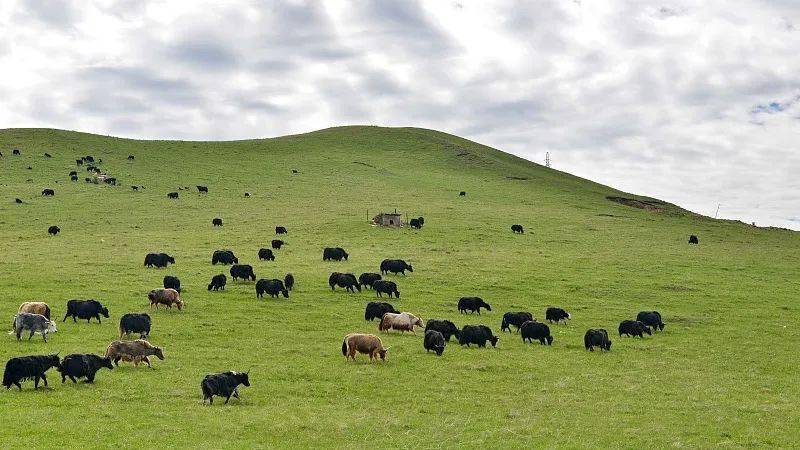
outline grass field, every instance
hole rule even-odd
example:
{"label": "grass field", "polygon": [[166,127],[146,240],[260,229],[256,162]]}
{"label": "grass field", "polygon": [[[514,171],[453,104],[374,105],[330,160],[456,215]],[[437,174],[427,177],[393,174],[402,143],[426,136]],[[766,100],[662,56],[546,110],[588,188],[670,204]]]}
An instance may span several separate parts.
{"label": "grass field", "polygon": [[[631,196],[448,134],[419,129],[347,127],[273,139],[230,142],[137,141],[55,130],[13,129],[0,131],[0,299],[7,326],[21,301],[48,301],[60,328],[45,344],[38,335],[30,343],[2,333],[0,361],[27,354],[101,352],[115,339],[120,315],[149,309],[146,295],[167,273],[181,278],[187,309],[153,311],[151,342],[164,348],[166,360],[155,360],[153,369],[128,365],[99,373],[95,384],[61,384],[57,371],[49,371],[50,389],[0,391],[0,447],[325,447],[351,448],[512,447],[794,447],[800,439],[800,386],[798,382],[800,233],[707,219],[670,205],[656,213],[607,201],[606,195]],[[363,321],[364,306],[375,294],[332,292],[326,283],[330,272],[376,272],[383,258],[404,258],[415,267],[410,276],[391,276],[403,294],[394,307],[428,318],[448,318],[458,325],[486,323],[498,334],[504,311],[527,310],[543,321],[546,306],[561,306],[573,314],[569,325],[552,325],[553,346],[523,344],[518,334],[502,334],[497,349],[460,348],[452,341],[441,358],[423,351],[421,334],[381,336],[391,349],[386,363],[346,362],[340,351],[342,337],[349,332],[377,332],[377,322]],[[297,284],[289,299],[255,299],[254,283],[229,283],[224,293],[205,290],[211,277],[229,268],[209,264],[213,250],[229,247],[263,279],[294,273]],[[251,369],[251,386],[228,405],[201,406],[200,379],[208,372]],[[617,323],[650,308],[662,311],[667,329],[643,340],[617,337]],[[61,323],[67,299],[95,297],[111,309],[103,324]],[[95,185],[68,180],[80,155],[93,155],[122,186]],[[393,209],[426,219],[423,230],[373,228],[366,218]],[[610,353],[586,352],[581,341],[586,328],[608,328],[614,344]],[[466,295],[481,295],[494,309],[479,316],[458,315],[456,301]],[[256,251],[269,244],[279,223],[290,231],[274,262],[259,262]],[[143,268],[144,255],[152,251],[166,251],[178,261],[166,270]],[[351,254],[348,262],[326,263],[320,257],[325,246],[341,246]],[[209,195],[181,190],[179,200],[168,200],[165,193],[196,184],[209,185]],[[511,234],[512,223],[524,224],[525,235]],[[699,235],[700,246],[686,245],[689,233]],[[54,223],[63,229],[55,238],[45,232]],[[39,196],[45,186],[57,191],[53,198]],[[222,229],[210,225],[217,215],[225,220]]]}

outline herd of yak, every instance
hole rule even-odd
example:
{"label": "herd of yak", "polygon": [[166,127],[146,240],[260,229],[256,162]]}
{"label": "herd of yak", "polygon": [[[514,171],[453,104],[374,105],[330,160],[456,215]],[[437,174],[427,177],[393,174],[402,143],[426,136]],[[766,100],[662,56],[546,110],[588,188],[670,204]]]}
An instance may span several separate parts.
{"label": "herd of yak", "polygon": [[[113,369],[121,361],[131,362],[136,366],[143,362],[151,367],[150,355],[164,360],[163,350],[148,342],[152,321],[149,314],[132,312],[120,316],[119,339],[109,345],[104,356],[89,354],[70,354],[61,359],[56,355],[41,355],[13,357],[6,364],[2,382],[7,389],[14,385],[21,389],[21,381],[32,379],[36,389],[41,379],[47,387],[46,371],[55,367],[65,383],[67,378],[76,383],[79,377],[91,383],[101,368]],[[423,349],[441,356],[447,343],[454,337],[460,345],[485,347],[487,342],[496,347],[499,339],[486,325],[465,325],[460,329],[449,319],[429,319],[426,323],[414,313],[397,311],[389,302],[377,301],[367,303],[364,316],[368,322],[379,318],[378,331],[385,332],[392,330],[415,333],[415,327],[424,327]],[[342,288],[350,292],[361,292],[362,288],[373,290],[378,297],[400,298],[397,283],[383,278],[389,273],[405,275],[414,271],[412,266],[402,259],[386,259],[380,263],[380,273],[364,272],[358,278],[352,273],[332,272],[329,278],[330,289]],[[233,280],[254,281],[257,298],[267,295],[288,298],[296,281],[290,272],[282,279],[256,279],[252,265],[242,264],[231,250],[217,250],[212,254],[211,265],[230,265],[229,273]],[[56,323],[52,320],[50,306],[42,302],[24,302],[14,317],[11,332],[19,341],[25,331],[29,340],[38,332],[46,343],[48,333],[56,332]],[[511,332],[512,325],[525,343],[537,341],[542,345],[552,345],[553,337],[547,324],[536,320],[529,311],[513,311],[503,314],[500,330]],[[229,371],[206,375],[200,383],[204,402],[213,403],[213,397],[238,398],[238,385],[250,386],[248,373]],[[341,350],[347,360],[355,359],[357,353],[367,354],[371,360],[385,360],[388,350],[376,334],[352,333],[344,337]],[[664,328],[662,317],[658,311],[641,311],[634,320],[624,320],[618,325],[619,336],[642,336]],[[181,280],[168,274],[163,280],[163,287],[147,293],[151,308],[161,305],[183,309],[185,303],[181,296]],[[68,318],[101,321],[101,316],[109,318],[108,309],[97,300],[76,300],[69,300],[63,322]],[[598,349],[609,351],[612,344],[606,329],[588,329],[583,337],[586,350]],[[456,306],[460,313],[481,313],[481,308],[491,312],[491,306],[479,297],[461,297]],[[144,267],[166,268],[176,260],[166,253],[151,253],[145,256]],[[545,320],[551,324],[566,323],[572,315],[560,307],[548,307],[545,312]],[[346,261],[350,257],[344,249],[337,247],[323,249],[323,261]],[[276,258],[273,250],[279,250],[286,242],[274,238],[270,248],[261,248],[258,252],[258,259],[272,261]],[[212,277],[207,287],[209,291],[225,290],[227,275],[221,273]],[[77,166],[87,163],[87,170],[100,174],[92,156],[76,159]],[[413,228],[420,229],[424,223],[424,218],[414,219]],[[511,225],[512,233],[525,233],[521,225]],[[288,234],[286,227],[276,226],[276,235]],[[47,231],[55,236],[61,229],[54,225]],[[55,196],[53,189],[44,189],[42,196]],[[212,226],[222,226],[222,219],[214,218]],[[108,184],[116,184],[116,178],[104,177]],[[698,238],[692,234],[688,243],[697,244]],[[198,192],[207,193],[207,186],[197,186]],[[137,340],[123,340],[124,336],[137,335]],[[169,192],[168,198],[178,198],[177,192]],[[76,181],[76,171],[70,173],[71,181]],[[132,154],[127,160],[135,160]]]}

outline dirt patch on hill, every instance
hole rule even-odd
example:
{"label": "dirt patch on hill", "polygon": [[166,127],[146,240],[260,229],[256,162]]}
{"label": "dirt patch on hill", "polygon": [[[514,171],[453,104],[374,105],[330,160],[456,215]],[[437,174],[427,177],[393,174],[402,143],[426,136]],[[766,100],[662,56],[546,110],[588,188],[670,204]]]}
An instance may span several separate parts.
{"label": "dirt patch on hill", "polygon": [[645,199],[645,200],[613,196],[607,196],[606,198],[611,201],[627,206],[654,212],[660,212],[664,211],[667,204],[663,202],[656,200]]}
{"label": "dirt patch on hill", "polygon": [[357,164],[366,166],[371,168],[375,168],[376,167],[370,164],[359,161],[353,161],[354,164]]}
{"label": "dirt patch on hill", "polygon": [[516,180],[526,180],[530,179],[528,177],[510,176],[506,176],[507,179]]}

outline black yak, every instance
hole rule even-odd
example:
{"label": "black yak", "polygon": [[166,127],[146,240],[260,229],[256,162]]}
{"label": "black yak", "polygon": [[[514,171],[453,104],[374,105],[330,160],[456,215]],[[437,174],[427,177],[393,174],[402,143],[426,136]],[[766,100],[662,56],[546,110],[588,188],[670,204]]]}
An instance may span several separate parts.
{"label": "black yak", "polygon": [[594,347],[598,347],[602,350],[609,351],[612,344],[605,329],[588,329],[584,337],[585,348],[588,350],[593,351]]}
{"label": "black yak", "polygon": [[427,353],[432,350],[439,356],[441,356],[446,346],[446,342],[443,336],[440,332],[435,330],[430,329],[425,331],[423,345]]}
{"label": "black yak", "polygon": [[111,358],[98,356],[93,354],[72,354],[65,356],[57,370],[61,373],[63,384],[68,377],[75,383],[77,383],[76,378],[86,378],[86,383],[93,383],[96,373],[102,368],[107,368],[113,371],[113,366]]}
{"label": "black yak", "polygon": [[618,328],[619,336],[627,335],[633,337],[637,336],[643,339],[643,334],[646,333],[652,336],[652,332],[649,326],[640,321],[624,320],[620,324]]}
{"label": "black yak", "polygon": [[249,377],[249,372],[245,373],[230,371],[221,373],[205,375],[201,383],[201,388],[203,395],[203,403],[208,400],[209,404],[213,404],[213,396],[226,397],[226,405],[232,396],[239,399],[238,389],[238,385],[250,386]]}
{"label": "black yak", "polygon": [[550,323],[564,321],[566,324],[566,320],[571,319],[571,315],[562,308],[554,307],[548,307],[546,311],[546,318]]}
{"label": "black yak", "polygon": [[213,290],[215,291],[220,290],[224,290],[225,286],[227,282],[227,277],[223,274],[220,274],[213,276],[208,288],[209,291]]}
{"label": "black yak", "polygon": [[498,337],[494,336],[490,328],[483,325],[465,325],[462,329],[459,336],[459,343],[461,346],[465,345],[470,346],[470,344],[475,344],[481,347],[485,347],[487,341],[491,342],[492,346],[495,347],[499,339]]}
{"label": "black yak", "polygon": [[369,288],[373,288],[373,284],[377,281],[382,279],[382,275],[375,273],[362,273],[359,277],[359,283],[363,286],[365,286]]}
{"label": "black yak", "polygon": [[3,379],[3,384],[8,390],[12,385],[16,385],[21,392],[21,381],[34,379],[35,388],[38,388],[38,384],[40,379],[44,380],[44,385],[48,386],[47,380],[45,372],[51,368],[60,366],[60,360],[56,353],[52,355],[40,355],[17,357],[9,359],[6,364]]}
{"label": "black yak", "polygon": [[527,321],[520,326],[520,331],[523,342],[531,342],[534,340],[538,340],[541,345],[552,345],[553,339],[547,324],[537,322],[530,320],[532,321]]}
{"label": "black yak", "polygon": [[149,337],[152,321],[150,316],[146,313],[126,313],[120,318],[119,331],[119,337],[121,338],[126,335],[135,333],[139,333],[141,339],[145,339]]}
{"label": "black yak", "polygon": [[400,273],[404,275],[406,270],[413,273],[413,267],[409,264],[408,264],[403,260],[386,259],[381,262],[380,267],[381,273],[384,274],[391,272],[395,274]]}
{"label": "black yak", "polygon": [[254,281],[257,279],[254,273],[251,265],[240,265],[236,264],[230,267],[230,273],[234,281],[238,279]]}
{"label": "black yak", "polygon": [[491,311],[491,306],[483,301],[480,297],[463,297],[459,299],[458,305],[458,309],[460,313],[464,313],[468,311],[472,313],[477,312],[480,316],[480,308],[484,308],[489,311]]}
{"label": "black yak", "polygon": [[109,313],[108,308],[104,306],[98,301],[93,299],[83,300],[74,299],[67,302],[67,311],[62,321],[63,323],[69,317],[73,317],[73,322],[77,322],[78,318],[87,320],[87,323],[90,323],[91,318],[96,318],[99,324],[101,321],[100,316],[109,317]]}
{"label": "black yak", "polygon": [[265,279],[259,279],[255,286],[257,298],[262,298],[264,293],[266,293],[275,298],[282,294],[285,298],[289,298],[289,293],[281,279],[273,279],[269,280]]}
{"label": "black yak", "polygon": [[165,289],[170,288],[175,290],[180,293],[181,291],[181,283],[178,277],[166,275],[163,280],[163,286]]}
{"label": "black yak", "polygon": [[347,252],[343,249],[339,247],[334,248],[325,248],[323,252],[323,261],[341,261],[342,259],[347,260],[349,256]]}
{"label": "black yak", "polygon": [[349,273],[345,273],[333,272],[329,278],[329,284],[332,290],[335,290],[335,286],[340,286],[338,287],[344,288],[348,291],[353,292],[356,290],[361,293],[361,287],[359,283],[354,275]]}
{"label": "black yak", "polygon": [[365,320],[372,321],[376,318],[381,319],[385,313],[391,313],[400,314],[391,304],[384,302],[370,302],[366,305],[365,312]]}
{"label": "black yak", "polygon": [[530,312],[506,312],[503,316],[501,324],[501,332],[506,331],[511,331],[509,327],[513,325],[519,332],[520,327],[527,321],[531,321],[535,320]]}
{"label": "black yak", "polygon": [[657,311],[642,311],[637,314],[637,321],[640,321],[654,329],[663,330],[665,326],[662,320],[661,314]]}
{"label": "black yak", "polygon": [[457,340],[460,336],[460,330],[456,327],[454,323],[448,320],[440,319],[429,319],[426,324],[425,330],[435,330],[440,332],[444,337],[448,342],[453,335]]}

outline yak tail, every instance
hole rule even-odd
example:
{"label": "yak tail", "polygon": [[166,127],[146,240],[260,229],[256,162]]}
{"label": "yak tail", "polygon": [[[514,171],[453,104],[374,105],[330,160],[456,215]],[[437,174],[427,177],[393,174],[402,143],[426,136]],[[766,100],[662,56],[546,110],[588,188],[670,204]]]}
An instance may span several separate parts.
{"label": "yak tail", "polygon": [[345,338],[342,343],[342,354],[345,356],[347,356],[347,349],[348,351],[347,344],[347,338]]}

